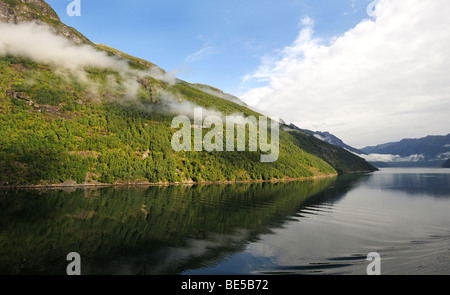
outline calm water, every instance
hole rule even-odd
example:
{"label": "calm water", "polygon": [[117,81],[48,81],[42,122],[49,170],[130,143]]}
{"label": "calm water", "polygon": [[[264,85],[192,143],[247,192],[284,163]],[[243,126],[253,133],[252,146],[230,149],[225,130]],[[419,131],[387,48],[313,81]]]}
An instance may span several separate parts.
{"label": "calm water", "polygon": [[79,252],[82,258],[82,274],[312,274],[366,274],[368,252],[378,252],[381,256],[381,274],[450,274],[450,169],[384,169],[374,174],[346,176],[318,181],[279,183],[133,188],[106,188],[94,190],[0,191],[0,274],[65,274],[67,265],[66,256],[69,252]]}

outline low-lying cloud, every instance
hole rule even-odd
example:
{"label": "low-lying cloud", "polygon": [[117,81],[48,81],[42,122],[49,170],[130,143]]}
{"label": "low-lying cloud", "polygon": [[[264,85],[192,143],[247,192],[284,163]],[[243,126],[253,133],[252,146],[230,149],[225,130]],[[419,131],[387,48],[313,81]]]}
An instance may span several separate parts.
{"label": "low-lying cloud", "polygon": [[85,68],[90,67],[104,69],[111,69],[120,73],[140,77],[150,76],[156,79],[164,81],[170,84],[175,83],[176,79],[171,75],[164,72],[157,68],[142,71],[131,69],[125,60],[114,56],[110,56],[105,52],[86,44],[80,45],[75,44],[62,36],[55,33],[48,25],[34,22],[13,24],[0,23],[0,55],[12,55],[25,57],[37,62],[53,65],[59,70],[64,71],[68,71],[77,75],[81,80],[86,80]]}
{"label": "low-lying cloud", "polygon": [[359,154],[358,156],[363,158],[364,159],[369,162],[384,162],[388,163],[403,162],[417,162],[424,161],[426,157],[422,154],[418,155],[418,154],[407,156],[409,157],[402,157],[398,155],[386,154],[368,154],[370,155]]}
{"label": "low-lying cloud", "polygon": [[151,105],[145,104],[141,104],[141,107],[149,111],[169,114],[186,116],[192,119],[194,118],[194,113],[195,109],[202,109],[202,113],[204,117],[212,116],[223,117],[223,113],[213,109],[205,108],[201,107],[190,101],[175,97],[173,94],[163,89],[159,89],[158,91],[157,98],[164,104]]}
{"label": "low-lying cloud", "polygon": [[206,85],[197,84],[193,86],[197,87],[196,88],[208,94],[233,102],[242,106],[248,107],[245,103],[238,98],[234,96],[223,92],[219,90],[216,90]]}
{"label": "low-lying cloud", "polygon": [[[16,25],[0,23],[0,56],[11,55],[25,57],[37,62],[52,65],[56,72],[64,76],[74,75],[86,88],[89,92],[98,95],[107,86],[108,90],[115,89],[121,89],[123,103],[131,102],[138,103],[137,97],[141,86],[137,80],[149,76],[172,85],[176,83],[176,79],[172,74],[164,72],[156,67],[144,71],[131,69],[125,60],[115,56],[110,56],[105,52],[88,45],[78,45],[55,33],[48,25],[31,22]],[[141,104],[147,111],[155,111],[185,115],[193,115],[194,108],[198,107],[193,103],[176,97],[171,93],[158,88],[158,99],[163,103],[157,107]],[[120,84],[114,75],[109,75],[106,80],[106,86],[100,83],[89,78],[86,68],[110,69],[116,71],[121,77]],[[218,111],[204,109],[205,115],[222,115]]]}
{"label": "low-lying cloud", "polygon": [[47,25],[31,22],[16,25],[10,24],[0,23],[0,55],[13,55],[26,57],[38,62],[55,65],[60,68],[73,71],[80,70],[86,67],[111,68],[120,71],[128,71],[128,64],[123,60],[109,56],[104,51],[95,50],[92,46],[86,45],[76,45],[69,40],[61,36],[54,33]]}

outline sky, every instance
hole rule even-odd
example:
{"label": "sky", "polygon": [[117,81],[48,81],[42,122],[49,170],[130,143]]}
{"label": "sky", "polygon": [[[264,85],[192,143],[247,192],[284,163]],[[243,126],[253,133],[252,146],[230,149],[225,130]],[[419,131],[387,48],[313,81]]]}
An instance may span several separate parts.
{"label": "sky", "polygon": [[64,23],[75,28],[95,43],[102,43],[156,64],[167,71],[175,72],[177,78],[193,83],[207,84],[239,97],[253,108],[269,116],[279,116],[285,121],[306,129],[331,132],[348,144],[357,148],[410,138],[417,138],[429,135],[444,135],[450,133],[450,30],[450,5],[447,0],[286,0],[282,1],[256,0],[230,0],[226,1],[196,0],[79,0],[80,15],[69,16],[66,8],[75,2],[68,0],[47,0]]}

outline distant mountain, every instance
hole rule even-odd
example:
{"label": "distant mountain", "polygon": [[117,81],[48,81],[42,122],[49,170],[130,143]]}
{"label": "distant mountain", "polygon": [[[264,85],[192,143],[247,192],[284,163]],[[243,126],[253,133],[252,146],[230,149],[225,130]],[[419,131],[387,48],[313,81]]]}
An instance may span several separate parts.
{"label": "distant mountain", "polygon": [[361,156],[362,152],[345,144],[337,137],[327,132],[314,132],[306,129],[302,129],[292,124],[288,125],[281,119],[280,121],[283,127],[282,129],[292,134],[292,136],[296,138],[296,144],[306,151],[323,159],[337,170],[341,174],[378,170],[375,166],[369,163]]}
{"label": "distant mountain", "polygon": [[346,144],[340,139],[334,135],[327,132],[313,131],[305,129],[302,129],[293,124],[290,124],[289,127],[303,132],[313,136],[323,141],[342,148],[357,154],[360,155],[364,154],[362,151],[352,147]]}
{"label": "distant mountain", "polygon": [[450,134],[443,136],[429,136],[417,139],[404,139],[398,142],[393,142],[364,148],[360,150],[369,155],[369,157],[364,157],[372,163],[377,162],[383,162],[392,167],[441,167],[445,161],[450,155]]}
{"label": "distant mountain", "polygon": [[443,168],[450,168],[450,159],[449,159],[444,163]]}
{"label": "distant mountain", "polygon": [[[354,148],[346,144],[336,136],[328,132],[314,131],[303,129],[293,124],[289,124],[290,128],[303,132],[325,142],[349,151],[363,158],[374,166],[379,168],[394,167],[442,167],[446,159],[450,157],[450,134],[443,136],[429,136],[418,139],[404,139],[398,142],[394,142],[382,144],[375,146],[371,146],[360,149]],[[450,159],[445,163],[450,167]]]}

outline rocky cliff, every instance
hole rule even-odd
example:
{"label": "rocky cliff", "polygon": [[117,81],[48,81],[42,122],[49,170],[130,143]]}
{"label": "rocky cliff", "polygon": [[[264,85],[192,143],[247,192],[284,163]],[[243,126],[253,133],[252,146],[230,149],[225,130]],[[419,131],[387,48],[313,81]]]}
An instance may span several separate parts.
{"label": "rocky cliff", "polygon": [[78,44],[87,43],[91,43],[86,37],[73,28],[65,25],[61,23],[60,19],[54,10],[45,2],[41,0],[2,0],[0,3],[0,22],[4,23],[17,24],[33,21],[39,23],[46,23],[55,29],[55,31]]}

